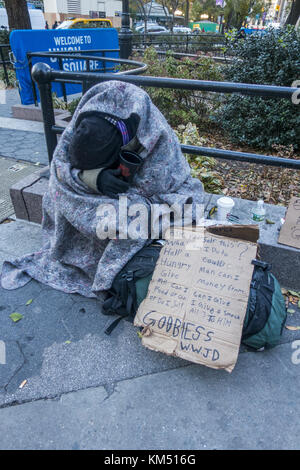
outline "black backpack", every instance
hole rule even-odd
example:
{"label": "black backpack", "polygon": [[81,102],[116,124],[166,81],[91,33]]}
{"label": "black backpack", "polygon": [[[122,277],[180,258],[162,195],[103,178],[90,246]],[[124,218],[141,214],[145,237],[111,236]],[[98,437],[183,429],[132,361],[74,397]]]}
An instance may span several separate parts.
{"label": "black backpack", "polygon": [[104,332],[109,335],[117,325],[122,318],[127,317],[126,319],[133,322],[136,313],[139,305],[146,296],[148,289],[162,246],[159,242],[153,243],[143,248],[133,257],[117,275],[114,280],[111,288],[108,292],[108,296],[103,305],[103,314],[108,315],[117,314],[121,316],[111,324]]}

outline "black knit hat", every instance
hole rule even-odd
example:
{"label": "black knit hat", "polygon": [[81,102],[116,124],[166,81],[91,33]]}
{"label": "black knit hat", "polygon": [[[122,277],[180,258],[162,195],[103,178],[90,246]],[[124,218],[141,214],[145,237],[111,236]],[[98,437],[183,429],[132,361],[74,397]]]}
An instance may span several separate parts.
{"label": "black knit hat", "polygon": [[[124,142],[121,131],[117,125],[118,120],[100,112],[92,111],[90,112],[82,113],[77,120],[75,126],[75,132],[69,147],[69,156],[72,167],[83,170],[87,170],[96,168],[111,167],[118,159],[120,150]],[[130,141],[136,133],[139,120],[138,116],[133,114],[129,119],[122,120],[122,124],[128,137]]]}

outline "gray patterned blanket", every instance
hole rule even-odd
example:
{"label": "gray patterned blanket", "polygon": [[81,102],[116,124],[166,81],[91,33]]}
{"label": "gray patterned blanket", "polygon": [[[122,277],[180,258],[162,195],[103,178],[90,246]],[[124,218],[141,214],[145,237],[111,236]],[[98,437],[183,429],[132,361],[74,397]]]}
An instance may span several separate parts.
{"label": "gray patterned blanket", "polygon": [[[202,204],[204,194],[201,182],[191,177],[189,165],[182,154],[178,139],[162,114],[152,102],[147,93],[134,85],[118,81],[109,81],[97,85],[90,89],[82,98],[70,123],[62,135],[55,151],[50,171],[49,188],[43,199],[43,219],[42,226],[44,237],[44,244],[40,251],[26,255],[11,262],[4,262],[1,278],[2,287],[12,289],[25,285],[31,278],[68,293],[78,293],[87,297],[97,297],[111,286],[113,279],[135,253],[149,242],[148,228],[139,227],[140,237],[129,238],[123,226],[134,222],[136,215],[135,204],[143,204],[148,212],[153,204],[163,204],[166,209],[174,204],[180,209],[185,203]],[[144,149],[141,155],[143,163],[135,177],[133,186],[121,197],[127,196],[127,214],[123,210],[119,200],[94,193],[79,182],[71,167],[68,157],[68,149],[77,117],[82,112],[95,110],[111,114],[121,119],[126,119],[133,113],[137,113],[140,119],[136,137]],[[99,227],[102,234],[104,222],[108,226],[106,239],[99,238]],[[118,224],[107,224],[108,218],[114,216]],[[155,215],[152,219],[153,227],[159,222]],[[122,217],[127,219],[127,224],[120,224]],[[181,214],[175,214],[175,220],[181,218]],[[104,210],[107,204],[108,212]]]}

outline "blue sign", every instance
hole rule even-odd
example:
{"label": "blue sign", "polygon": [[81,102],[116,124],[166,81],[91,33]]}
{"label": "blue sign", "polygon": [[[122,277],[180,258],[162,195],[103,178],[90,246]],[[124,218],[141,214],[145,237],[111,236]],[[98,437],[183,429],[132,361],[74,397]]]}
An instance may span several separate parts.
{"label": "blue sign", "polygon": [[[34,104],[34,98],[30,74],[27,57],[27,52],[65,51],[67,53],[70,51],[79,51],[97,49],[118,49],[119,47],[117,30],[113,28],[97,28],[93,29],[72,29],[50,30],[15,30],[10,35],[10,43],[15,59],[15,67],[17,80],[19,81],[19,88],[22,104]],[[86,64],[84,60],[62,59],[62,67],[64,71],[86,71]],[[43,62],[48,64],[54,69],[59,69],[59,63],[57,58],[33,57],[32,64]],[[100,69],[104,63],[97,53],[92,55],[98,56],[94,61],[90,61],[90,71]],[[80,92],[82,88],[81,85],[71,84],[66,84],[66,90],[67,94],[72,94]],[[52,90],[58,96],[62,96],[62,88],[60,83],[52,83]],[[119,53],[117,52],[104,53],[106,57],[110,57],[119,58]],[[112,67],[112,63],[106,62],[107,67]]]}
{"label": "blue sign", "polygon": [[245,32],[245,33],[249,35],[249,34],[256,33],[262,35],[266,33],[266,30],[262,29],[254,28],[242,28]]}

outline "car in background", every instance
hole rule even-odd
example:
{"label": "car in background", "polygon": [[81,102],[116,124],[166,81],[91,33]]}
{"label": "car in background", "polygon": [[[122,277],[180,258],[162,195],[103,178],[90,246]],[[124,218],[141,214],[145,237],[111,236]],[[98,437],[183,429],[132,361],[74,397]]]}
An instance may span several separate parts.
{"label": "car in background", "polygon": [[73,19],[68,19],[64,21],[59,25],[58,25],[56,29],[67,29],[88,28],[112,28],[112,24],[111,20],[104,18],[71,18]]}
{"label": "car in background", "polygon": [[[163,26],[151,24],[147,25],[147,33],[152,34],[169,34],[170,32],[168,29]],[[145,26],[142,26],[142,27],[138,29],[138,33],[144,34],[145,30]]]}
{"label": "car in background", "polygon": [[[134,30],[138,32],[145,27],[145,24],[143,22],[139,22],[141,23],[137,23],[134,27]],[[152,21],[148,21],[150,22],[147,22],[147,30],[149,26],[161,26],[157,24],[159,23],[157,23]]]}

